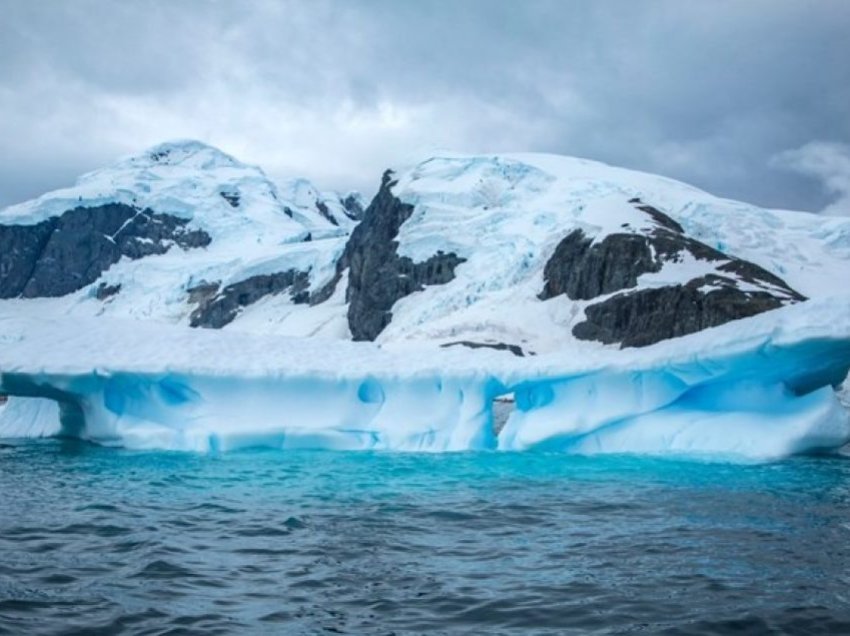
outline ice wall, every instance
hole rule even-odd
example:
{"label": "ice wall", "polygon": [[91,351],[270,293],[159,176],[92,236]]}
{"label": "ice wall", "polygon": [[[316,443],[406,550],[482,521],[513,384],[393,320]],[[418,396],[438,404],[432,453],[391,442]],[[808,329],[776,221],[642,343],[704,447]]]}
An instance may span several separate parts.
{"label": "ice wall", "polygon": [[[661,369],[609,370],[559,378],[527,380],[512,385],[490,374],[401,378],[373,375],[358,379],[295,376],[271,378],[195,375],[181,373],[53,375],[2,374],[2,390],[29,395],[50,395],[62,404],[62,433],[108,445],[196,451],[224,451],[250,447],[417,451],[540,450],[587,454],[624,452],[771,459],[792,454],[838,448],[850,440],[850,420],[828,379],[847,370],[850,344],[840,347],[824,341],[790,349],[754,350],[732,358],[702,359]],[[493,431],[493,399],[509,391],[515,392],[515,408],[498,438]],[[11,436],[43,435],[48,428],[33,423],[28,430],[19,417],[11,426],[4,417],[0,422],[0,435]],[[44,404],[43,398],[13,398],[9,403]],[[48,413],[55,424],[59,408]]]}
{"label": "ice wall", "polygon": [[848,375],[842,385],[838,388],[837,392],[838,398],[841,403],[846,409],[850,410],[850,375]]}
{"label": "ice wall", "polygon": [[[396,380],[368,376],[360,380],[292,377],[286,379],[195,376],[180,374],[122,374],[107,375],[62,376],[11,374],[0,375],[4,389],[31,396],[47,392],[64,405],[60,434],[79,437],[105,445],[199,451],[231,450],[248,447],[297,448],[323,448],[341,450],[450,451],[495,448],[487,381],[432,378]],[[8,426],[0,420],[0,436],[24,436],[22,426]],[[29,398],[28,402],[47,402],[41,399]]]}
{"label": "ice wall", "polygon": [[23,438],[46,437],[58,434],[60,430],[59,406],[57,402],[51,399],[37,398],[11,397],[6,404],[0,406],[0,437],[16,437]]}
{"label": "ice wall", "polygon": [[[793,454],[839,448],[850,439],[850,421],[835,392],[850,370],[850,297],[844,301],[810,302],[639,350],[610,350],[520,358],[493,351],[408,348],[391,351],[374,344],[263,337],[227,332],[215,333],[142,324],[101,321],[60,328],[54,323],[0,319],[0,392],[15,396],[56,400],[62,434],[125,447],[213,451],[251,447],[421,451],[536,450],[589,454],[627,452],[769,459]],[[515,394],[515,408],[498,437],[493,432],[493,399],[508,393]],[[22,435],[22,427],[0,423],[0,435]]]}

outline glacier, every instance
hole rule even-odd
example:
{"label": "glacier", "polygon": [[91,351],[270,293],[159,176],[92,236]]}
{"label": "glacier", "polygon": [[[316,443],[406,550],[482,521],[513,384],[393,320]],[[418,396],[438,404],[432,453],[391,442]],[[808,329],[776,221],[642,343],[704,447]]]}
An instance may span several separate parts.
{"label": "glacier", "polygon": [[[130,321],[78,320],[74,324],[37,316],[0,316],[0,392],[12,396],[6,408],[22,398],[56,401],[62,425],[58,434],[118,447],[216,452],[251,447],[410,451],[533,450],[588,454],[625,452],[761,460],[838,448],[850,440],[850,420],[835,391],[850,371],[850,297],[839,296],[800,304],[641,349],[621,350],[598,347],[518,359],[493,350],[444,349],[401,343],[394,346],[313,338],[287,338],[226,331],[214,332]],[[495,434],[492,401],[509,393],[514,395],[515,405],[503,430]],[[23,432],[0,415],[0,436],[16,436]]]}

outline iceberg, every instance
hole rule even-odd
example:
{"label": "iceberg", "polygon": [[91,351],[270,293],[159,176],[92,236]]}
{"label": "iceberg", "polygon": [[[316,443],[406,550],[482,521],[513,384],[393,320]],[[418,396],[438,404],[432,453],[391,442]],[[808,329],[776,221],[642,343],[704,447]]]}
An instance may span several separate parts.
{"label": "iceberg", "polygon": [[[809,301],[637,350],[591,347],[521,358],[494,349],[441,348],[421,343],[380,344],[186,329],[181,327],[105,319],[68,321],[18,315],[0,318],[0,392],[11,396],[10,406],[22,398],[55,400],[61,425],[58,434],[116,446],[210,452],[252,447],[411,451],[540,450],[587,454],[623,452],[769,460],[793,454],[835,449],[850,441],[850,418],[835,394],[850,369],[850,296]],[[493,426],[493,400],[512,392],[516,404],[498,436]],[[31,434],[0,417],[0,436]]]}
{"label": "iceberg", "polygon": [[15,397],[0,405],[0,431],[3,437],[28,438],[50,437],[61,433],[59,402],[51,399]]}

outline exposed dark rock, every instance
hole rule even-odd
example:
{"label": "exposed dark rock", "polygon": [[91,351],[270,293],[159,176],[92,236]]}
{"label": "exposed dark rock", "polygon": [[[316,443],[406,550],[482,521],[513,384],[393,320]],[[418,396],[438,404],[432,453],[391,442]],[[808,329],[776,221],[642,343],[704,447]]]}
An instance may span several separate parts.
{"label": "exposed dark rock", "polygon": [[256,302],[265,296],[278,294],[288,290],[292,301],[297,304],[308,302],[309,274],[292,269],[282,272],[254,276],[227,286],[221,292],[216,294],[219,284],[203,283],[189,290],[190,301],[194,298],[200,299],[200,305],[191,313],[190,322],[191,327],[221,328],[235,319],[241,309]]}
{"label": "exposed dark rock", "polygon": [[171,151],[169,148],[164,150],[157,151],[150,154],[150,159],[155,162],[159,163],[166,159],[170,156]]}
{"label": "exposed dark rock", "polygon": [[188,220],[119,203],[113,203],[94,207],[79,207],[34,225],[0,225],[0,298],[62,296],[89,285],[123,256],[133,259],[166,252],[174,244],[186,249],[207,246],[212,238],[204,231],[187,229]]}
{"label": "exposed dark rock", "polygon": [[109,285],[105,282],[101,282],[96,290],[95,295],[98,300],[105,300],[119,293],[121,288],[121,284],[117,284]]}
{"label": "exposed dark rock", "polygon": [[635,234],[611,234],[597,244],[581,230],[574,230],[558,244],[554,253],[544,267],[544,288],[539,297],[544,300],[563,294],[574,300],[586,300],[615,291],[636,286],[638,277],[642,274],[660,269],[662,263],[656,263],[647,237]]}
{"label": "exposed dark rock", "polygon": [[238,192],[227,192],[223,191],[219,193],[221,197],[227,201],[230,206],[234,208],[238,208],[240,204],[240,200],[241,198]]}
{"label": "exposed dark rock", "polygon": [[391,170],[384,173],[380,190],[364,214],[363,219],[353,231],[338,263],[335,277],[311,298],[312,304],[326,300],[333,292],[345,268],[350,269],[346,297],[349,304],[348,321],[354,340],[373,340],[390,323],[392,316],[391,309],[396,301],[414,292],[424,289],[424,285],[445,284],[453,279],[455,267],[466,260],[452,253],[447,254],[439,251],[422,263],[414,263],[410,258],[397,255],[398,243],[395,239],[401,226],[412,214],[413,206],[402,202],[391,193],[394,183]]}
{"label": "exposed dark rock", "polygon": [[[732,257],[687,236],[679,224],[661,211],[636,199],[629,201],[653,220],[651,229],[634,230],[610,234],[595,243],[580,230],[573,231],[561,241],[544,268],[544,288],[539,297],[544,300],[563,294],[574,300],[588,300],[636,287],[641,275],[660,271],[666,263],[681,261],[686,254],[698,260],[711,262],[716,273],[674,285],[619,294],[586,308],[586,321],[576,325],[572,332],[577,338],[599,340],[606,343],[621,342],[623,347],[648,345],[661,340],[690,333],[776,308],[786,303],[806,300],[781,279],[758,265]],[[738,288],[742,282],[757,287],[758,291],[745,291]]]}
{"label": "exposed dark rock", "polygon": [[317,209],[323,217],[335,226],[338,226],[339,224],[337,220],[331,213],[329,209],[325,203],[320,200],[316,200],[315,204]]}
{"label": "exposed dark rock", "polygon": [[221,285],[220,281],[216,281],[210,282],[203,280],[197,284],[187,289],[188,296],[188,301],[193,304],[203,303],[212,298],[218,291]]}
{"label": "exposed dark rock", "polygon": [[21,295],[32,275],[48,241],[56,228],[57,218],[52,218],[34,225],[20,225],[0,226],[0,298],[13,298]]}
{"label": "exposed dark rock", "polygon": [[474,349],[483,348],[489,348],[501,351],[507,351],[518,357],[524,357],[524,353],[521,346],[503,343],[484,343],[468,341],[457,341],[439,345],[444,348],[454,346],[463,346]]}
{"label": "exposed dark rock", "polygon": [[[622,348],[646,346],[667,339],[685,335],[778,308],[784,304],[782,299],[766,291],[746,292],[735,287],[735,281],[728,279],[722,282],[709,276],[691,280],[688,284],[646,289],[619,294],[586,308],[586,320],[573,328],[573,335],[582,340],[597,340],[607,344],[620,342]],[[719,287],[706,291],[699,290],[702,285],[722,283]]]}
{"label": "exposed dark rock", "polygon": [[674,232],[680,233],[684,234],[684,229],[679,223],[653,206],[643,203],[640,198],[629,199],[629,203],[633,204],[638,209],[650,215],[657,224]]}
{"label": "exposed dark rock", "polygon": [[352,193],[341,199],[342,205],[347,215],[353,220],[361,220],[364,214],[364,210],[358,197]]}

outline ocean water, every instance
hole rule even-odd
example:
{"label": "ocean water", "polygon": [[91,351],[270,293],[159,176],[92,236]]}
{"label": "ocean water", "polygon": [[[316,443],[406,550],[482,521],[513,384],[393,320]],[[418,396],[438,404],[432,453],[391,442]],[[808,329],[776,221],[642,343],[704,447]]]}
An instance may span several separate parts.
{"label": "ocean water", "polygon": [[248,451],[215,456],[106,449],[77,442],[51,440],[0,445],[0,634],[519,634],[835,634],[850,633],[850,457],[800,458],[764,465],[717,464],[622,457],[588,458],[529,453],[419,454]]}

